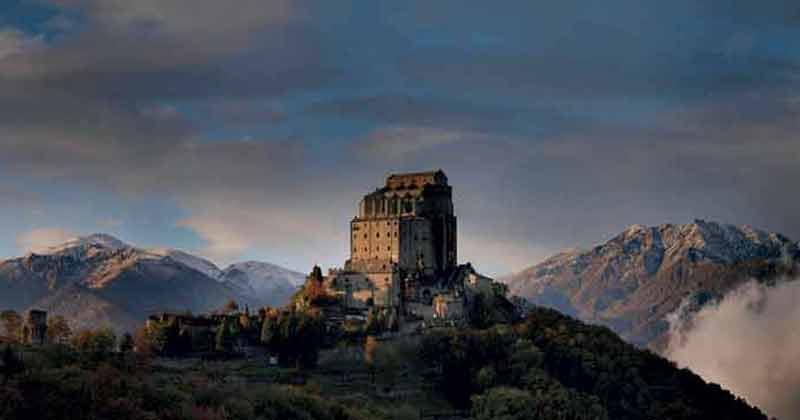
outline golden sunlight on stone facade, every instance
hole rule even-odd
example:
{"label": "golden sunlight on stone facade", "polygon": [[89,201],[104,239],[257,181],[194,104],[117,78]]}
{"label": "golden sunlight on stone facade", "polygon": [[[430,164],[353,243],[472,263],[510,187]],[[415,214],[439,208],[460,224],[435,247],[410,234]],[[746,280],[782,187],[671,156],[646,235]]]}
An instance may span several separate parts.
{"label": "golden sunlight on stone facade", "polygon": [[350,225],[350,256],[342,269],[332,269],[323,279],[317,267],[308,280],[320,282],[325,290],[341,299],[348,313],[354,314],[378,311],[400,322],[409,319],[436,321],[461,322],[471,298],[492,288],[493,281],[475,272],[470,264],[457,265],[457,227],[452,198],[452,189],[444,172],[440,171],[389,175],[382,187],[364,196]]}

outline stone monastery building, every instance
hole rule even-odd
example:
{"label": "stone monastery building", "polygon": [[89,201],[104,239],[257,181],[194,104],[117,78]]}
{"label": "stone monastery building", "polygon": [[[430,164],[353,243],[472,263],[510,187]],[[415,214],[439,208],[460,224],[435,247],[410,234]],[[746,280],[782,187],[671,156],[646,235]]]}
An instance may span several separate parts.
{"label": "stone monastery building", "polygon": [[350,256],[342,269],[332,269],[325,277],[316,266],[308,281],[318,281],[331,293],[340,297],[349,311],[381,310],[394,316],[404,315],[429,320],[461,320],[472,296],[481,291],[490,293],[493,281],[476,273],[469,264],[457,265],[457,227],[452,198],[452,189],[444,172],[440,171],[398,174],[388,176],[384,186],[364,196],[359,204],[357,214],[350,223]]}

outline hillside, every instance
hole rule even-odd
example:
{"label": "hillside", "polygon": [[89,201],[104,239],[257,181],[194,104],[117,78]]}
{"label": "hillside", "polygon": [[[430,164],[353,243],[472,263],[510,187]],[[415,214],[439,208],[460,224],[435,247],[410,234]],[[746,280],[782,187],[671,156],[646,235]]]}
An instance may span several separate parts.
{"label": "hillside", "polygon": [[[497,325],[484,329],[452,328],[429,329],[418,335],[350,338],[328,344],[312,362],[298,366],[292,363],[270,366],[260,356],[199,364],[199,359],[150,359],[151,351],[113,353],[113,336],[108,347],[80,347],[80,339],[71,348],[41,347],[27,348],[42,362],[36,375],[17,375],[0,384],[0,418],[17,418],[242,419],[392,420],[407,419],[519,420],[536,419],[613,420],[689,419],[766,420],[765,414],[715,384],[708,384],[689,370],[676,368],[674,364],[654,354],[628,344],[607,328],[587,325],[550,309],[534,308],[525,320],[514,325]],[[325,342],[307,335],[315,323],[301,322],[305,328],[279,328],[296,345],[313,346]],[[268,344],[262,351],[272,351]]]}
{"label": "hillside", "polygon": [[800,259],[798,245],[782,235],[762,231],[746,226],[733,226],[697,220],[693,223],[682,225],[664,224],[656,227],[632,226],[612,239],[588,251],[572,250],[553,256],[543,262],[504,279],[513,293],[526,298],[537,304],[552,307],[583,320],[608,326],[631,342],[658,350],[663,350],[669,325],[666,317],[687,300],[695,310],[706,303],[718,299],[748,279],[770,281],[782,275],[793,273]]}
{"label": "hillside", "polygon": [[422,356],[434,370],[440,388],[457,406],[470,407],[472,418],[479,420],[502,419],[574,419],[578,420],[699,419],[767,419],[763,413],[717,385],[707,383],[689,370],[676,368],[674,364],[648,351],[638,349],[622,340],[607,328],[588,325],[547,308],[534,308],[525,321],[512,328],[500,326],[485,330],[435,332],[425,337],[420,351]]}
{"label": "hillside", "polygon": [[31,308],[45,309],[54,314],[64,315],[76,327],[94,327],[106,324],[126,331],[140,323],[151,313],[162,311],[183,311],[202,312],[221,308],[229,299],[255,307],[283,304],[294,290],[291,286],[299,274],[290,275],[288,270],[279,271],[276,266],[270,279],[238,270],[239,275],[257,284],[258,288],[244,288],[250,283],[228,281],[227,271],[220,270],[211,262],[184,252],[175,250],[145,250],[127,244],[108,235],[98,234],[72,240],[40,254],[32,254],[0,262],[0,308],[21,311]]}

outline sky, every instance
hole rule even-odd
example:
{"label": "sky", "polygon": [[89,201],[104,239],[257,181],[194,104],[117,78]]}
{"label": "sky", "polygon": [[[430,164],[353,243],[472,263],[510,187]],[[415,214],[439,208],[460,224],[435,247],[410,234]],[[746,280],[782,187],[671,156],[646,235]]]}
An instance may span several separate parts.
{"label": "sky", "polygon": [[459,226],[459,258],[494,276],[520,270],[566,248],[594,246],[632,224],[688,223],[696,218],[754,226],[800,239],[800,8],[795,1],[698,0],[544,1],[443,1],[136,0],[2,0],[0,12],[0,258],[15,256],[78,235],[104,231],[136,245],[180,248],[206,256],[220,265],[247,259],[264,260],[307,272],[312,265],[341,266],[348,254],[348,228],[361,196],[381,186],[387,173],[443,168],[451,180]]}

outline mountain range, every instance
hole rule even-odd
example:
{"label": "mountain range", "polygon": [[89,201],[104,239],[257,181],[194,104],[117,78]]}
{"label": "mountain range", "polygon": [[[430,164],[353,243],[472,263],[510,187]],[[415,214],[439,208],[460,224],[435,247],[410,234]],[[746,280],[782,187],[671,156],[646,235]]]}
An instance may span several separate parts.
{"label": "mountain range", "polygon": [[132,331],[150,314],[162,311],[187,311],[200,312],[219,309],[230,299],[254,307],[283,305],[304,280],[305,275],[268,263],[252,261],[234,264],[222,270],[206,259],[175,249],[141,249],[106,234],[96,234],[72,240],[39,253],[30,253],[24,256],[0,262],[0,308],[22,311],[32,308],[44,309],[53,314],[65,315],[74,328],[94,327],[108,325],[123,331]]}
{"label": "mountain range", "polygon": [[568,250],[501,280],[507,283],[511,292],[536,304],[553,308],[586,321],[607,326],[632,343],[658,351],[664,350],[669,336],[669,316],[689,307],[688,317],[707,304],[719,301],[725,294],[751,279],[768,283],[795,276],[800,262],[800,249],[797,243],[780,234],[767,232],[747,226],[735,226],[697,220],[689,224],[665,224],[650,227],[634,225],[606,242],[588,250]]}

